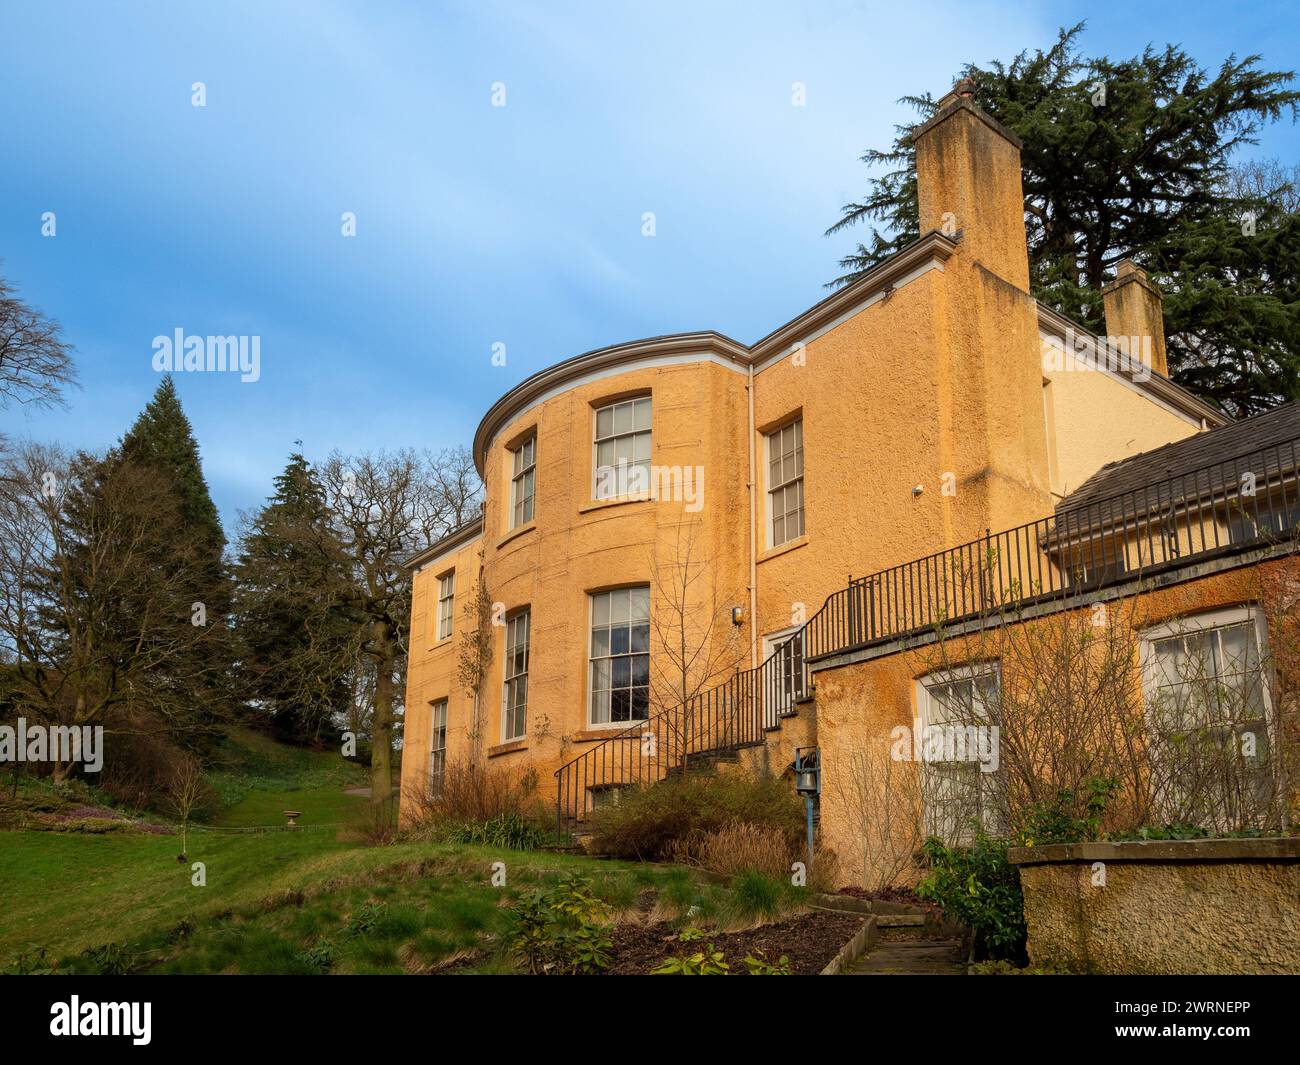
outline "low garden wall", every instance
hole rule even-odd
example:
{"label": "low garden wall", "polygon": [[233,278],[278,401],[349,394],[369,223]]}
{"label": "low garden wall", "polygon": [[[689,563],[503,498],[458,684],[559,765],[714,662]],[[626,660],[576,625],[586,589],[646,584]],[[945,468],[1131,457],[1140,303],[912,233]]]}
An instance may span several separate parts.
{"label": "low garden wall", "polygon": [[1031,965],[1037,967],[1064,967],[1073,971],[1123,974],[1300,974],[1300,837],[1054,845],[1009,849],[1008,859],[1020,868]]}

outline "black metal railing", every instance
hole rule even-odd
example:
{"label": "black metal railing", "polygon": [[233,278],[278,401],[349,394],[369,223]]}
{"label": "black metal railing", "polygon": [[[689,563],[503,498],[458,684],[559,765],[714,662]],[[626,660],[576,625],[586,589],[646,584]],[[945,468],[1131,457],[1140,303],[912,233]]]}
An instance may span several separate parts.
{"label": "black metal railing", "polygon": [[654,784],[703,756],[724,753],[759,743],[812,690],[809,664],[827,656],[1090,591],[1295,535],[1300,523],[1300,487],[1296,478],[1299,437],[1101,499],[1065,503],[1053,515],[860,578],[831,594],[820,610],[753,669],[743,671],[677,706],[616,732],[557,770],[557,832],[562,835],[605,797],[624,787]]}

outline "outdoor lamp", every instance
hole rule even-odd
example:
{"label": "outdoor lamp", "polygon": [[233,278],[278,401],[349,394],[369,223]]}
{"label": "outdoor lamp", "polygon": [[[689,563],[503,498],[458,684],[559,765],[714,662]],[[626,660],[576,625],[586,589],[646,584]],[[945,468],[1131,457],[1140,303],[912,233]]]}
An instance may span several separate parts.
{"label": "outdoor lamp", "polygon": [[[796,752],[795,775],[795,789],[797,793],[807,796],[814,796],[820,793],[820,771],[816,763],[816,748],[805,748]],[[805,750],[811,753],[805,755]]]}

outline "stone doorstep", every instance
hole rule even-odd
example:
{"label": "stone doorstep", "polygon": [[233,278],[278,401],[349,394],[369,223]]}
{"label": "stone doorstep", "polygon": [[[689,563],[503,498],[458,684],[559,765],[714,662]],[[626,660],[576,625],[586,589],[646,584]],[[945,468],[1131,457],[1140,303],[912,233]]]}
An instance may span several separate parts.
{"label": "stone doorstep", "polygon": [[1017,865],[1100,861],[1107,862],[1248,862],[1252,861],[1281,863],[1300,862],[1300,836],[1282,837],[1113,842],[1107,843],[1057,844],[1032,847],[1014,847],[1007,850],[1008,862]]}

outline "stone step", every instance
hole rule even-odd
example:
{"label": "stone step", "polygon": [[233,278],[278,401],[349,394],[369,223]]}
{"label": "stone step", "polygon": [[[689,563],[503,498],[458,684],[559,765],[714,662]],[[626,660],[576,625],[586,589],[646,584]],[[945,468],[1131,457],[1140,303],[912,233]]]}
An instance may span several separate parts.
{"label": "stone step", "polygon": [[959,940],[939,940],[924,939],[918,940],[881,942],[866,955],[855,962],[846,969],[844,975],[964,975],[964,944]]}
{"label": "stone step", "polygon": [[877,914],[877,924],[878,928],[902,927],[919,927],[925,925],[928,917],[923,913],[918,914],[898,913]]}

